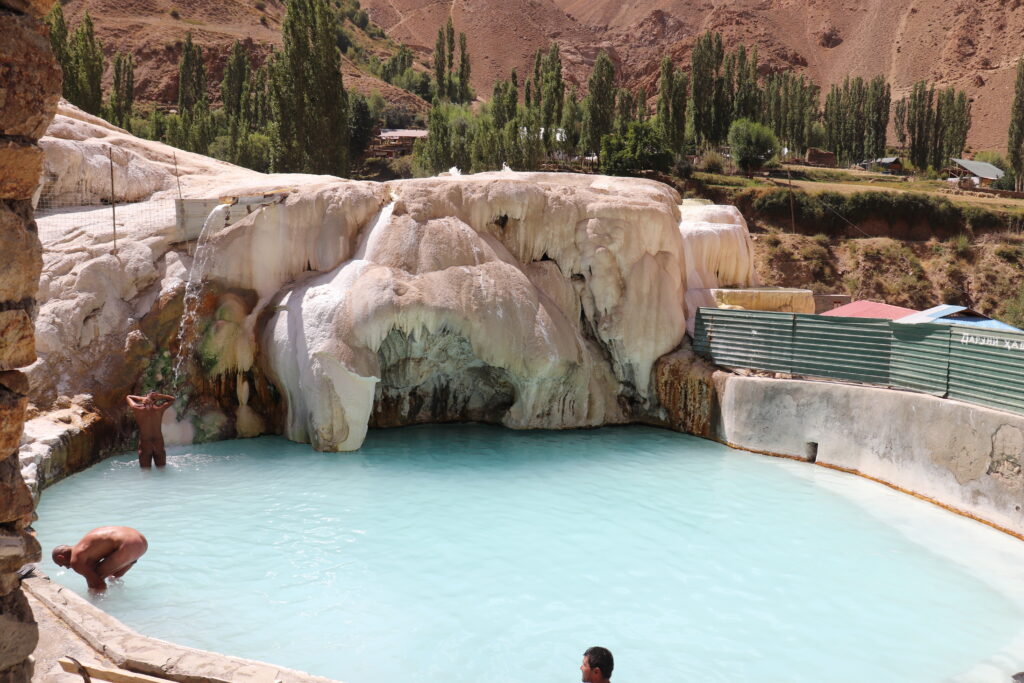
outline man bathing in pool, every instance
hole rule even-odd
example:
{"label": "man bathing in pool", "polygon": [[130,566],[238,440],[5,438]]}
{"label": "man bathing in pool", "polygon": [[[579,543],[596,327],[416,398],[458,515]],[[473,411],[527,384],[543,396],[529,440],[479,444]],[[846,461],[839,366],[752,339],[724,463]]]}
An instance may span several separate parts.
{"label": "man bathing in pool", "polygon": [[144,536],[138,531],[132,528],[120,526],[108,526],[94,529],[86,534],[75,546],[59,545],[52,550],[52,559],[59,566],[71,569],[85,577],[91,591],[105,591],[107,577],[121,578],[147,550],[148,544]]}
{"label": "man bathing in pool", "polygon": [[166,462],[166,455],[161,428],[162,415],[173,403],[175,397],[154,392],[142,396],[129,395],[126,399],[131,408],[139,428],[139,462],[141,467],[149,468],[155,459],[156,467],[163,467]]}

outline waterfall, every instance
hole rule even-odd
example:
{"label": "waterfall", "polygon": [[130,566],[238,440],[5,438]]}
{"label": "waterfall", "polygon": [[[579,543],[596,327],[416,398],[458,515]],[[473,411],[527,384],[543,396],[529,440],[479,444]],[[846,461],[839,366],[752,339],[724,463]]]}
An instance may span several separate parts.
{"label": "waterfall", "polygon": [[181,369],[194,347],[195,341],[194,336],[190,343],[186,343],[187,330],[195,326],[203,275],[213,250],[208,247],[209,238],[217,228],[228,225],[231,204],[220,204],[210,212],[197,239],[196,250],[185,287],[183,311],[176,340],[178,347],[173,366],[173,387],[177,388],[181,381]]}

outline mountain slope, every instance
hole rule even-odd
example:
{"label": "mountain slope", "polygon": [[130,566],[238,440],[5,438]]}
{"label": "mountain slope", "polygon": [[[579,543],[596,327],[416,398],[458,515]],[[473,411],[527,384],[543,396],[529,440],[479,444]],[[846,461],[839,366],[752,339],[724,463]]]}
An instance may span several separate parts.
{"label": "mountain slope", "polygon": [[533,51],[555,39],[563,48],[569,80],[583,82],[598,51],[605,48],[619,64],[626,82],[632,86],[645,85],[653,93],[660,59],[665,54],[686,65],[695,36],[709,29],[721,32],[728,46],[757,46],[767,69],[797,68],[825,88],[849,75],[871,77],[880,73],[892,84],[895,98],[906,94],[914,82],[923,78],[942,86],[955,85],[974,97],[974,123],[968,143],[977,149],[1004,149],[1016,60],[1024,50],[1024,7],[1019,0],[990,0],[983,3],[960,0],[942,3],[923,0],[364,0],[363,8],[395,38],[413,44],[425,54],[432,49],[437,30],[451,16],[458,31],[466,31],[474,61],[473,83],[479,93],[487,94],[494,77],[506,77],[512,68],[531,69]]}
{"label": "mountain slope", "polygon": [[[285,12],[282,0],[72,0],[68,0],[63,9],[67,23],[71,29],[78,24],[86,11],[90,14],[107,58],[104,88],[109,88],[112,75],[112,55],[118,51],[131,52],[135,57],[135,84],[137,101],[168,105],[176,104],[178,83],[177,66],[186,32],[191,32],[195,43],[202,48],[207,70],[208,92],[212,100],[216,101],[225,63],[232,44],[237,39],[246,44],[258,66],[264,62],[272,49],[281,47],[281,27]],[[429,104],[415,95],[378,79],[348,58],[342,58],[342,68],[345,87],[366,95],[379,91],[388,102],[401,104],[413,112],[422,112],[429,108]],[[344,23],[345,32],[367,53],[386,59],[397,49],[389,40],[372,38],[349,22]]]}

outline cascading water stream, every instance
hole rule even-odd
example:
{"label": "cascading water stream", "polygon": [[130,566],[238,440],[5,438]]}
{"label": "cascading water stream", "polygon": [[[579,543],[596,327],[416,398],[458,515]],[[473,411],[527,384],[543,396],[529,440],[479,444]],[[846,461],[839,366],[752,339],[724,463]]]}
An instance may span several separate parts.
{"label": "cascading water stream", "polygon": [[187,337],[187,331],[195,326],[203,275],[213,250],[208,248],[209,237],[217,228],[227,226],[231,204],[220,204],[210,212],[197,239],[196,250],[185,287],[183,311],[176,340],[177,348],[173,366],[173,387],[179,387],[181,380],[181,370],[185,361],[193,350],[195,342],[194,337],[189,344]]}

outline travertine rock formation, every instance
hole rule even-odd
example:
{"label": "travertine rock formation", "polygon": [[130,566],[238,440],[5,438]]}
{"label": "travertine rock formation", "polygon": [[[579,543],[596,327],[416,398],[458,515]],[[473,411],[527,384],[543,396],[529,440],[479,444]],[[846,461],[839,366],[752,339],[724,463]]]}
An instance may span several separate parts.
{"label": "travertine rock formation", "polygon": [[[42,360],[32,367],[33,398],[43,409],[76,394],[90,394],[99,413],[116,412],[126,391],[160,387],[183,395],[165,421],[165,436],[170,443],[280,432],[326,451],[359,448],[369,427],[433,421],[480,420],[520,428],[565,428],[668,418],[653,379],[656,359],[678,347],[685,333],[687,287],[755,284],[744,219],[731,207],[683,206],[673,189],[652,181],[565,174],[488,173],[377,184],[307,176],[266,176],[184,153],[183,195],[188,196],[253,195],[274,187],[287,189],[287,198],[239,219],[224,206],[213,210],[199,246],[176,245],[172,215],[145,226],[153,208],[177,188],[158,190],[149,201],[118,208],[125,222],[119,256],[110,254],[110,232],[104,228],[68,229],[66,213],[44,221],[47,245],[37,343]],[[144,169],[167,169],[171,148],[138,139],[64,106],[47,139],[47,150],[75,155],[99,141],[132,151]],[[60,477],[31,449],[22,465],[34,480]],[[192,270],[194,280],[184,306],[181,297]],[[65,170],[70,175],[88,174],[89,164]]]}
{"label": "travertine rock formation", "polygon": [[26,600],[19,587],[18,568],[40,558],[40,545],[26,529],[32,520],[34,501],[20,474],[18,451],[28,399],[28,379],[17,369],[34,362],[33,319],[36,308],[35,295],[41,267],[40,246],[30,201],[38,180],[43,155],[35,143],[53,116],[60,90],[60,73],[53,58],[41,18],[52,3],[46,1],[0,0],[0,125],[0,252],[6,255],[0,261],[0,681],[19,683],[31,680],[31,658],[39,633]]}

